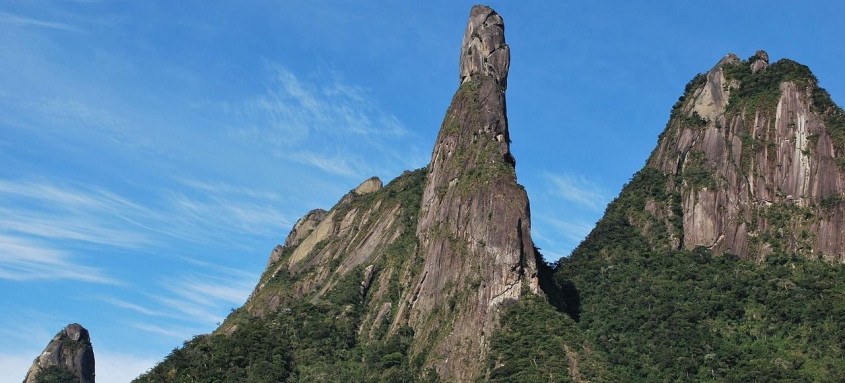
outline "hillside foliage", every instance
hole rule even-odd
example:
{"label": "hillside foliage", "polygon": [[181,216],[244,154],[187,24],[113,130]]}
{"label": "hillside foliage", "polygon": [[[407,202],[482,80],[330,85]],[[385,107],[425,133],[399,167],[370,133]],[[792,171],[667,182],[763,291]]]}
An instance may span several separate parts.
{"label": "hillside foliage", "polygon": [[[230,336],[220,332],[196,337],[171,352],[165,360],[137,379],[136,383],[159,382],[190,383],[244,382],[248,383],[293,382],[407,382],[415,381],[436,382],[437,378],[426,371],[409,354],[409,347],[414,331],[404,326],[393,332],[381,331],[372,339],[358,334],[364,308],[369,304],[369,297],[361,294],[362,268],[358,267],[348,273],[323,295],[302,297],[286,296],[285,303],[276,310],[260,316],[253,316],[243,308],[233,311],[225,325],[237,324],[237,328]],[[425,176],[425,168],[412,172],[407,172],[377,193],[354,197],[349,203],[354,206],[373,204],[379,198],[383,204],[395,203],[405,207],[399,220],[405,227],[403,234],[398,237],[375,265],[377,269],[383,269],[385,265],[406,262],[415,250],[415,221],[410,214],[418,210]],[[290,291],[297,277],[283,271],[267,282],[267,288]],[[292,251],[286,251],[278,262],[286,262]]]}
{"label": "hillside foliage", "polygon": [[36,376],[35,383],[79,383],[79,379],[68,370],[55,366],[50,366],[40,371]]}
{"label": "hillside foliage", "polygon": [[845,381],[845,268],[784,253],[774,253],[760,263],[741,260],[731,254],[717,255],[702,247],[691,250],[671,250],[654,246],[655,239],[644,236],[640,228],[631,224],[629,217],[639,215],[646,198],[666,198],[666,176],[660,177],[655,170],[647,169],[639,173],[608,208],[606,214],[593,231],[571,256],[560,261],[555,281],[562,286],[568,286],[577,300],[570,300],[569,309],[583,335],[607,361],[606,368],[613,381],[640,382],[669,381],[675,382],[698,381],[729,382],[752,381]]}
{"label": "hillside foliage", "polygon": [[[608,207],[602,219],[572,255],[552,265],[540,264],[540,282],[546,296],[523,295],[522,300],[503,303],[499,330],[491,334],[487,370],[481,381],[504,382],[845,382],[845,266],[823,262],[786,252],[786,246],[772,246],[773,253],[754,261],[727,254],[713,254],[708,248],[679,249],[683,234],[682,197],[677,185],[712,189],[718,186],[700,153],[691,153],[689,166],[675,176],[648,167],[637,173]],[[134,381],[138,383],[157,382],[437,382],[437,374],[424,368],[419,350],[410,349],[415,332],[407,325],[389,330],[386,322],[371,334],[361,334],[363,312],[375,305],[359,289],[362,271],[358,266],[322,296],[288,297],[279,309],[256,317],[239,308],[226,321],[238,325],[235,333],[198,336],[173,351],[163,362]],[[834,104],[805,66],[784,59],[755,74],[745,62],[726,68],[726,77],[740,84],[732,94],[727,108],[732,114],[773,107],[783,81],[792,81],[809,89],[814,107],[827,122],[838,148],[843,148],[845,112]],[[406,188],[387,187],[379,194],[360,197],[351,203],[364,205],[381,197],[405,207],[398,218],[405,228],[375,265],[377,272],[392,270],[388,300],[398,301],[401,275],[395,270],[416,270],[413,257],[419,246],[415,233],[425,169],[403,175]],[[699,116],[681,114],[683,104],[707,79],[700,74],[687,85],[684,95],[673,108],[670,125],[700,126],[707,123]],[[267,288],[289,292],[296,278],[283,271],[268,281]],[[794,211],[775,205],[772,226],[779,229]],[[649,204],[666,207],[664,216],[656,217],[647,209]],[[489,174],[471,171],[470,176],[486,181]],[[830,200],[820,205],[837,205],[842,199]],[[444,331],[449,330],[449,317],[443,317]],[[279,263],[292,253],[288,248]]]}

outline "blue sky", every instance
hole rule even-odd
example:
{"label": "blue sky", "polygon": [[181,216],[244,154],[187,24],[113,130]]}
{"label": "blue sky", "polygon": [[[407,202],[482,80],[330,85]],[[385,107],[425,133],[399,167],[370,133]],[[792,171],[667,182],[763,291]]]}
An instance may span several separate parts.
{"label": "blue sky", "polygon": [[[471,2],[416,2],[188,1],[11,1],[0,3],[0,251],[0,380],[16,383],[53,334],[69,322],[80,322],[92,331],[99,382],[129,381],[194,334],[206,333],[248,297],[274,245],[281,242],[296,219],[314,207],[328,208],[365,178],[376,175],[388,182],[403,170],[426,166],[438,128],[458,81],[458,52]],[[566,255],[587,233],[623,184],[642,166],[686,82],[730,51],[747,58],[762,47],[774,61],[786,56],[809,66],[838,102],[845,97],[842,3],[770,1],[514,2],[490,3],[505,19],[512,58],[508,94],[508,112],[519,181],[526,186],[532,206],[534,238],[550,261]]]}

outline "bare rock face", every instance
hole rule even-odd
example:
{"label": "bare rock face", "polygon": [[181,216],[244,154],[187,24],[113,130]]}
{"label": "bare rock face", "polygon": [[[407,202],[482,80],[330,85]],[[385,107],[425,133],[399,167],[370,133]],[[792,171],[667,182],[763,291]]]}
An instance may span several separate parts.
{"label": "bare rock face", "polygon": [[732,54],[728,54],[717,63],[707,74],[707,81],[704,87],[699,88],[694,96],[695,102],[691,103],[687,106],[687,113],[697,113],[701,118],[712,120],[719,116],[724,110],[728,103],[732,86],[725,78],[723,68],[727,65],[734,65],[740,61],[736,55]]}
{"label": "bare rock face", "polygon": [[362,195],[372,193],[379,190],[383,187],[382,181],[377,177],[371,177],[363,182],[357,187],[352,191],[358,195]]}
{"label": "bare rock face", "polygon": [[488,337],[498,325],[498,314],[503,303],[517,299],[526,291],[541,294],[538,284],[536,255],[530,235],[530,219],[528,199],[524,190],[516,181],[513,158],[509,149],[509,135],[504,95],[508,61],[501,17],[488,7],[474,6],[471,12],[461,56],[461,85],[448,110],[434,148],[428,170],[417,231],[424,260],[423,272],[412,290],[404,297],[410,323],[419,339],[435,339],[424,347],[432,349],[428,360],[446,381],[473,381],[481,374],[488,347]]}
{"label": "bare rock face", "polygon": [[479,5],[472,8],[463,40],[460,61],[460,75],[461,83],[465,83],[476,77],[482,76],[492,77],[505,90],[510,60],[510,50],[504,39],[504,21],[495,11],[488,7]]}
{"label": "bare rock face", "polygon": [[284,245],[286,247],[296,246],[315,229],[320,222],[325,218],[328,213],[322,209],[314,209],[309,212],[303,217],[298,220],[289,234],[286,239]]}
{"label": "bare rock face", "polygon": [[[377,295],[372,304],[378,306],[389,303],[382,300],[387,293],[388,288],[384,273],[401,272],[392,269],[376,268],[373,263],[384,262],[385,250],[401,236],[414,234],[405,217],[417,215],[418,206],[405,206],[396,201],[396,195],[420,189],[420,171],[407,172],[385,187],[377,176],[367,179],[340,199],[338,203],[328,211],[317,209],[311,211],[298,221],[288,236],[284,246],[277,246],[271,254],[267,268],[245,306],[247,311],[256,316],[263,316],[266,312],[278,310],[287,300],[318,299],[334,288],[339,281],[356,270],[361,270],[360,293]],[[286,276],[292,280],[292,287],[281,290],[277,286],[268,287],[268,283],[279,276]],[[380,307],[374,306],[372,313],[367,312],[367,321],[370,326]],[[374,282],[381,287],[377,292],[368,291]],[[221,328],[224,333],[233,325],[224,323]],[[361,331],[370,331],[370,327],[362,326]]]}
{"label": "bare rock face", "polygon": [[57,368],[67,371],[78,379],[80,383],[95,383],[94,372],[95,366],[94,355],[88,331],[79,324],[74,323],[67,326],[54,337],[41,354],[36,358],[24,379],[24,383],[34,383],[41,373],[51,368]]}
{"label": "bare rock face", "polygon": [[828,94],[817,86],[817,81],[805,66],[785,59],[768,66],[768,53],[759,50],[748,64],[730,55],[705,75],[693,80],[682,102],[678,105],[647,166],[671,177],[666,190],[678,194],[680,207],[651,201],[650,213],[664,221],[672,233],[671,220],[679,214],[682,224],[672,235],[678,245],[689,249],[703,245],[719,253],[732,253],[745,258],[758,259],[774,252],[845,262],[845,233],[843,197],[845,193],[845,112],[833,104]]}

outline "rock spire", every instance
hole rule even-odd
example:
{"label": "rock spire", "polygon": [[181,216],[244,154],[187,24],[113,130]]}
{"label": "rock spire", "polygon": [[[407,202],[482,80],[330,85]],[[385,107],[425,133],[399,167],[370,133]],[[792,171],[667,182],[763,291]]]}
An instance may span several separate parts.
{"label": "rock spire", "polygon": [[[518,299],[527,291],[541,295],[537,275],[537,257],[530,234],[529,203],[524,189],[516,181],[515,164],[509,149],[509,134],[504,93],[509,63],[509,48],[504,42],[504,24],[502,18],[488,7],[474,6],[471,12],[464,40],[460,66],[461,84],[446,114],[433,151],[423,194],[417,232],[424,261],[423,272],[403,307],[409,307],[409,321],[418,339],[435,339],[434,344],[419,346],[431,349],[428,360],[446,381],[473,381],[483,373],[489,338],[497,327],[501,305]],[[449,332],[444,332],[444,325],[451,322]]]}
{"label": "rock spire", "polygon": [[[313,210],[297,222],[284,244],[276,247],[256,288],[243,309],[232,312],[215,335],[238,338],[244,325],[253,321],[268,321],[303,310],[297,302],[317,304],[323,311],[326,324],[356,329],[355,343],[364,345],[399,344],[401,348],[387,356],[399,362],[390,367],[361,360],[372,380],[409,381],[410,374],[420,380],[434,370],[443,382],[472,382],[485,379],[489,370],[490,339],[499,328],[503,309],[529,294],[542,295],[538,274],[538,255],[531,240],[529,204],[525,190],[516,180],[515,161],[511,153],[505,94],[510,56],[502,18],[488,7],[474,6],[471,11],[460,56],[460,84],[445,115],[427,168],[406,172],[384,186],[378,178],[370,178],[341,198],[330,210]],[[137,381],[155,383],[172,376],[197,380],[179,360],[167,360]],[[325,370],[302,368],[300,380],[326,380]],[[245,376],[246,371],[233,369],[232,376]],[[333,381],[349,380],[338,375]],[[295,362],[307,367],[310,361]]]}
{"label": "rock spire", "polygon": [[477,5],[471,9],[469,21],[463,39],[460,58],[460,75],[461,83],[465,83],[477,76],[491,76],[505,90],[510,61],[510,47],[505,43],[504,32],[504,23],[502,17],[489,7]]}
{"label": "rock spire", "polygon": [[67,326],[54,336],[42,353],[35,359],[25,378],[23,383],[33,383],[37,381],[39,375],[43,373],[69,373],[78,379],[80,383],[95,383],[95,363],[93,349],[88,330],[79,324],[74,323]]}

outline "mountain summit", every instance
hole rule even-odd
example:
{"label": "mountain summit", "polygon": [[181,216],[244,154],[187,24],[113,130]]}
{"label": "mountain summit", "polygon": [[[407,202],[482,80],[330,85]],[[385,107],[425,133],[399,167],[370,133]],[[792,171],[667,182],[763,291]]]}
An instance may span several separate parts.
{"label": "mountain summit", "polygon": [[[663,202],[652,200],[647,204],[647,214],[661,223],[645,223],[651,230],[668,232],[673,246],[691,249],[701,245],[719,253],[730,253],[745,258],[759,260],[772,253],[785,252],[840,262],[845,261],[845,206],[842,202],[845,194],[845,113],[833,103],[806,66],[784,59],[769,65],[766,51],[759,51],[745,62],[732,53],[726,56],[706,74],[695,77],[674,109],[669,123],[648,163],[648,167],[670,176],[665,187],[667,191],[678,195],[679,200]],[[674,219],[683,224],[676,227],[670,222]]]}
{"label": "mountain summit", "polygon": [[473,381],[487,374],[491,338],[498,329],[502,310],[520,300],[524,295],[543,296],[538,277],[539,257],[531,240],[529,204],[525,190],[516,182],[515,161],[511,153],[505,99],[510,54],[505,39],[503,18],[487,6],[472,7],[460,54],[460,84],[443,121],[427,168],[405,173],[385,186],[378,178],[370,178],[351,191],[329,210],[312,210],[295,224],[284,244],[276,247],[256,288],[244,306],[232,313],[214,334],[195,338],[137,381],[175,381],[178,377],[209,378],[224,376],[230,381],[333,381]]}
{"label": "mountain summit", "polygon": [[[489,7],[475,6],[471,12],[462,46],[460,66],[461,84],[448,109],[436,142],[428,168],[417,231],[423,259],[423,272],[415,284],[414,293],[406,295],[404,302],[409,314],[409,324],[424,338],[441,331],[445,312],[452,330],[433,344],[434,365],[441,376],[466,381],[476,377],[486,356],[488,337],[497,328],[500,305],[507,300],[517,300],[524,291],[541,295],[537,275],[537,257],[530,235],[530,218],[528,198],[524,190],[516,181],[514,160],[509,148],[510,138],[506,113],[505,94],[510,55],[504,36],[503,19]],[[451,307],[446,303],[453,300],[457,303]]]}
{"label": "mountain summit", "polygon": [[61,330],[49,343],[42,353],[36,358],[24,379],[24,383],[53,382],[63,382],[95,383],[94,377],[95,363],[93,349],[88,330],[78,324],[72,323]]}
{"label": "mountain summit", "polygon": [[706,73],[695,76],[672,109],[669,121],[648,161],[607,208],[604,216],[569,258],[562,259],[557,266],[556,281],[563,287],[568,310],[596,353],[606,355],[605,369],[614,381],[845,381],[845,293],[845,266],[845,225],[845,112],[834,104],[807,67],[785,58],[770,64],[767,52],[758,51],[746,61],[729,53]]}
{"label": "mountain summit", "polygon": [[543,262],[532,241],[529,203],[525,190],[517,182],[505,101],[510,54],[502,18],[489,7],[475,6],[471,11],[460,52],[459,87],[444,117],[427,168],[406,172],[385,185],[374,176],[348,192],[330,210],[313,209],[296,222],[283,244],[273,248],[265,271],[245,305],[234,311],[214,333],[192,339],[135,382],[418,382],[815,381],[845,381],[845,268],[837,264],[845,258],[845,200],[845,112],[834,104],[806,67],[786,59],[770,64],[767,52],[759,51],[745,62],[732,53],[688,84],[646,164],[621,191],[589,235],[570,256],[552,266]]}

